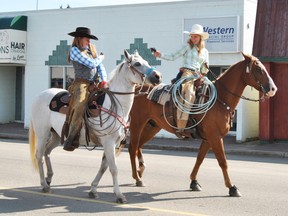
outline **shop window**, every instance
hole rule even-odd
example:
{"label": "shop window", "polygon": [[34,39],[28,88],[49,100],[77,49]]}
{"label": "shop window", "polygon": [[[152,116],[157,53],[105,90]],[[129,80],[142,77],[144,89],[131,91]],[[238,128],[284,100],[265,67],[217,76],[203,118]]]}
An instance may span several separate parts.
{"label": "shop window", "polygon": [[50,83],[50,87],[53,88],[59,88],[68,89],[68,88],[74,80],[74,71],[72,67],[50,67],[50,78],[51,76]]}

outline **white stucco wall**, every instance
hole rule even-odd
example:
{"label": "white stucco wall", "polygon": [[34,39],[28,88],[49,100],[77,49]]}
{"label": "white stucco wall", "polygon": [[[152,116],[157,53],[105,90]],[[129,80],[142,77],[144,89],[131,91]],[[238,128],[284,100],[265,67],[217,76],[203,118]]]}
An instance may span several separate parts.
{"label": "white stucco wall", "polygon": [[[133,44],[135,38],[143,38],[143,42],[148,44],[148,47],[155,47],[164,52],[172,52],[178,49],[183,43],[183,35],[184,19],[198,18],[217,17],[239,16],[240,49],[247,53],[251,53],[253,41],[254,25],[256,12],[257,0],[191,0],[191,1],[160,3],[155,3],[130,5],[64,9],[5,13],[1,16],[9,16],[24,15],[28,16],[27,43],[27,63],[25,69],[25,127],[28,127],[30,116],[30,105],[35,96],[41,91],[49,88],[49,69],[45,62],[59,44],[60,40],[67,40],[70,45],[73,38],[66,34],[74,30],[78,26],[88,26],[100,40],[95,42],[98,51],[103,51],[105,54],[104,64],[108,72],[114,68],[124,49],[129,49],[130,44]],[[242,114],[253,116],[258,116],[258,109],[244,103],[237,109],[246,109],[238,112],[238,125],[241,135],[237,138],[241,139],[247,137],[244,124],[248,123],[255,129],[249,131],[255,131],[251,136],[255,136],[258,125],[255,120],[252,121],[244,120]],[[210,53],[210,66],[228,66],[242,59],[240,52],[228,53]],[[182,61],[169,62],[163,60],[161,66],[155,67],[162,72],[164,77],[164,83],[169,83],[172,78],[174,78]],[[166,132],[161,132],[157,136],[174,137]],[[246,27],[249,22],[249,28]]]}
{"label": "white stucco wall", "polygon": [[[259,102],[253,102],[241,99],[237,107],[237,129],[236,138],[237,142],[244,142],[248,139],[253,139],[258,137],[259,131]],[[243,30],[243,44],[246,44],[243,48],[243,52],[250,54],[252,53],[254,33],[256,16],[257,6],[257,2],[253,0],[248,0],[244,2]],[[245,90],[243,94],[246,97],[253,99],[259,99],[259,92],[256,90],[248,86]]]}

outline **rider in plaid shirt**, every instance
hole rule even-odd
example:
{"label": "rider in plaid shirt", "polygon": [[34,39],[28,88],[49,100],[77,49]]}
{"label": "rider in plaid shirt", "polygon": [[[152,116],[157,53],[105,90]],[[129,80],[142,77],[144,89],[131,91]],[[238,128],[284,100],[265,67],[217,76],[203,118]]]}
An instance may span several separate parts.
{"label": "rider in plaid shirt", "polygon": [[[107,81],[107,74],[104,66],[102,62],[104,58],[104,55],[101,55],[94,59],[87,56],[81,52],[77,46],[73,46],[71,49],[70,54],[70,60],[76,62],[80,63],[80,64],[84,65],[89,68],[92,69],[96,68],[99,74],[102,81]],[[88,53],[88,47],[84,48]],[[81,76],[80,73],[79,76]],[[82,78],[84,76],[83,74]]]}
{"label": "rider in plaid shirt", "polygon": [[100,77],[102,82],[97,87],[107,87],[107,76],[105,68],[102,62],[104,59],[104,54],[97,55],[96,48],[90,43],[90,39],[99,40],[96,36],[92,35],[90,29],[85,27],[78,27],[75,32],[67,34],[74,37],[72,45],[68,58],[68,62],[72,62],[75,73],[75,79],[71,86],[69,86],[69,91],[71,95],[69,106],[69,113],[64,124],[63,129],[63,133],[67,138],[64,143],[64,150],[71,151],[79,147],[79,134],[82,127],[84,112],[85,107],[86,107],[89,95],[89,88],[98,78],[98,74]]}

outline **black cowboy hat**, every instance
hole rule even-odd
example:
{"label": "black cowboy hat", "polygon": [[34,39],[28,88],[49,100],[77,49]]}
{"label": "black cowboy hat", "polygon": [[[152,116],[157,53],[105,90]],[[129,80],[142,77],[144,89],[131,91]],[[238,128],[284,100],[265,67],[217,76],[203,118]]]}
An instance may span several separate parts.
{"label": "black cowboy hat", "polygon": [[96,36],[92,35],[91,34],[91,30],[89,28],[83,27],[78,27],[77,26],[76,31],[68,33],[68,35],[75,37],[86,37],[91,39],[98,40],[98,38]]}

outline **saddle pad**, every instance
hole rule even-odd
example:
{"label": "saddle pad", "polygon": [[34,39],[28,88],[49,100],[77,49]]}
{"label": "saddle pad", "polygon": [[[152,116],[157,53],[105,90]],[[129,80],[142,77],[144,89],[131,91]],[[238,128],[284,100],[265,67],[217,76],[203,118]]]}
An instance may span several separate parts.
{"label": "saddle pad", "polygon": [[150,100],[162,105],[165,105],[166,102],[170,100],[171,95],[170,93],[171,85],[164,84],[160,84],[160,85],[154,87],[148,95],[147,98]]}
{"label": "saddle pad", "polygon": [[60,110],[63,106],[67,106],[69,105],[70,97],[69,92],[67,91],[64,91],[57,93],[52,99],[49,105],[50,110],[57,112],[61,111]]}

